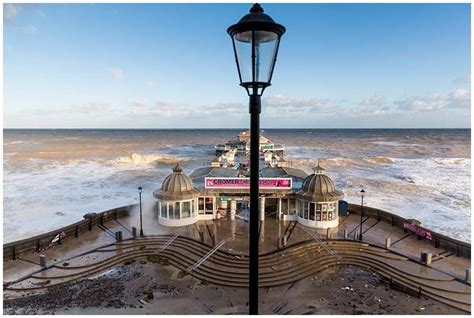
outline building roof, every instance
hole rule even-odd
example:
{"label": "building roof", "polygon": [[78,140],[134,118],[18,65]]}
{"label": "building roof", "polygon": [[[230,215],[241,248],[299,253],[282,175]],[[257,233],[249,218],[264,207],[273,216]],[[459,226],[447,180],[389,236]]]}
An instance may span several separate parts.
{"label": "building roof", "polygon": [[314,173],[308,176],[304,181],[301,190],[297,191],[297,195],[304,199],[314,202],[325,202],[336,201],[342,199],[344,195],[341,191],[337,190],[335,186],[333,181],[324,173],[324,169],[318,165],[318,166],[314,168]]}
{"label": "building roof", "polygon": [[184,200],[193,198],[199,195],[199,190],[195,188],[192,180],[188,175],[184,174],[182,168],[177,164],[173,169],[173,173],[167,176],[163,182],[161,189],[155,190],[153,194],[156,198],[167,201],[176,200]]}

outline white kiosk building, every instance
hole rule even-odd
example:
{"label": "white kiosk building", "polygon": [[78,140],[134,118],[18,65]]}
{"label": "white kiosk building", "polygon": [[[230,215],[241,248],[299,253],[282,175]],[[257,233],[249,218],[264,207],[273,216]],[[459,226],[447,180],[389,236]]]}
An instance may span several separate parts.
{"label": "white kiosk building", "polygon": [[[308,227],[323,229],[337,227],[339,220],[338,215],[339,211],[338,204],[343,197],[343,193],[337,190],[332,180],[324,174],[324,169],[319,166],[314,169],[314,173],[308,176],[300,169],[275,167],[262,169],[262,180],[275,186],[261,188],[260,218],[263,222],[266,214],[275,216],[277,220],[286,221],[296,221]],[[159,224],[167,226],[184,226],[192,224],[200,220],[212,220],[226,214],[234,222],[237,209],[236,199],[248,203],[249,189],[244,187],[236,187],[234,184],[244,182],[247,178],[242,176],[228,177],[230,169],[224,169],[225,177],[209,177],[199,176],[194,180],[209,180],[203,183],[198,182],[203,188],[194,186],[193,180],[184,173],[178,163],[173,169],[173,173],[165,178],[160,189],[154,191],[153,195],[158,200],[157,207]],[[213,168],[214,173],[221,170]],[[195,171],[190,175],[196,175]]]}
{"label": "white kiosk building", "polygon": [[335,186],[332,180],[324,173],[324,169],[318,165],[318,166],[314,168],[314,173],[306,178],[303,183],[302,189],[296,192],[297,202],[297,221],[303,225],[315,228],[322,229],[337,227],[339,223],[338,213],[339,215],[339,206],[338,202],[342,199],[344,195],[341,191],[336,190]]}

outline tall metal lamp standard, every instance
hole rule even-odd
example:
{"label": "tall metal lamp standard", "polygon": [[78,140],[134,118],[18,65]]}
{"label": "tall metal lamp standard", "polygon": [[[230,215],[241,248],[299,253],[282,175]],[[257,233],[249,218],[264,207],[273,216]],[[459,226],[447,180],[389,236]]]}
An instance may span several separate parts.
{"label": "tall metal lamp standard", "polygon": [[259,271],[258,267],[259,241],[258,237],[259,231],[259,150],[260,128],[261,97],[266,87],[271,86],[271,80],[277,56],[280,40],[285,31],[285,27],[274,22],[272,18],[266,14],[259,4],[254,4],[249,13],[242,17],[238,23],[229,27],[227,31],[231,37],[241,86],[245,88],[249,96],[250,128],[250,206],[249,273],[249,314],[258,314],[258,283]]}
{"label": "tall metal lamp standard", "polygon": [[139,193],[139,198],[140,214],[140,236],[144,236],[143,230],[142,215],[142,189],[141,185],[138,189]]}
{"label": "tall metal lamp standard", "polygon": [[363,188],[360,192],[361,198],[361,212],[360,223],[359,236],[359,240],[362,241],[363,237],[362,231],[363,215],[364,211],[363,210],[364,206],[363,205],[365,192]]}

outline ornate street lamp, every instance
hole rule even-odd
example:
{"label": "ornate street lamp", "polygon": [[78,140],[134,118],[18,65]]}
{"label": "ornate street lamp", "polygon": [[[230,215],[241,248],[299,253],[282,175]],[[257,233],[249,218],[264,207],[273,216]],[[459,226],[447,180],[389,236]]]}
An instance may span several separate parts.
{"label": "ornate street lamp", "polygon": [[140,185],[138,189],[139,193],[139,197],[140,213],[140,236],[144,236],[143,230],[142,215],[142,188]]}
{"label": "ornate street lamp", "polygon": [[258,237],[259,221],[259,152],[260,126],[261,97],[266,87],[270,86],[281,37],[285,31],[285,27],[274,22],[272,18],[266,14],[259,4],[254,4],[249,13],[240,19],[238,23],[229,27],[227,31],[231,37],[241,86],[245,88],[249,96],[250,128],[250,222],[249,249],[249,314],[258,314],[258,283],[259,271],[258,267],[259,241]]}
{"label": "ornate street lamp", "polygon": [[363,188],[360,192],[361,198],[361,212],[360,223],[359,236],[359,240],[362,241],[363,237],[362,231],[363,215],[363,204],[364,196],[365,192]]}

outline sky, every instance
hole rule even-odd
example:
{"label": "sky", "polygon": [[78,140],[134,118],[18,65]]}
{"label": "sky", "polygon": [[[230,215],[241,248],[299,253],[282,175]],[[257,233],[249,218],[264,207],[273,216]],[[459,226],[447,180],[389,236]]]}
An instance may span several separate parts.
{"label": "sky", "polygon": [[[231,41],[225,30],[249,11],[249,4],[3,4],[4,100],[4,127],[9,128],[242,128],[249,126],[248,97],[239,82]],[[470,72],[470,4],[265,4],[261,5],[275,21],[284,25],[287,30],[282,39],[271,86],[265,92],[262,98],[261,124],[263,128],[470,128],[471,77]]]}

